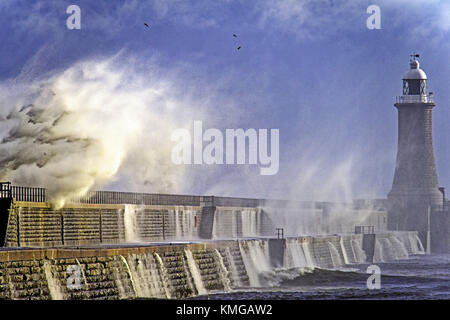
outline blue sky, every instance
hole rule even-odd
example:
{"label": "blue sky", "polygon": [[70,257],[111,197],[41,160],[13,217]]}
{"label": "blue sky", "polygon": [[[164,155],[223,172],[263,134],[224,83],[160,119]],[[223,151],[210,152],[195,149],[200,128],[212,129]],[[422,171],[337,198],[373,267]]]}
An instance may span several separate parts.
{"label": "blue sky", "polygon": [[[42,1],[4,0],[0,3],[1,30],[0,79],[3,83],[10,81],[25,82],[59,73],[82,61],[100,61],[119,55],[117,64],[126,65],[131,60],[144,79],[149,79],[149,86],[162,84],[151,80],[157,78],[170,85],[168,94],[187,110],[191,120],[204,120],[204,127],[227,128],[278,128],[280,132],[280,171],[275,176],[259,176],[259,168],[243,166],[200,166],[185,168],[184,184],[167,191],[171,192],[278,198],[288,196],[319,200],[359,197],[384,197],[390,189],[395,163],[397,116],[394,106],[395,96],[401,94],[401,78],[408,68],[409,54],[416,51],[421,54],[421,66],[429,77],[429,90],[434,92],[437,106],[434,111],[434,145],[440,185],[450,187],[450,174],[448,163],[450,152],[449,132],[450,70],[449,65],[450,5],[447,1],[429,0],[330,1],[325,0],[195,1],[168,0],[140,1],[73,1],[51,0]],[[149,192],[159,191],[150,185],[135,187],[125,172],[119,176],[103,182],[102,187],[109,189],[132,189]],[[81,30],[67,30],[65,10],[71,3],[81,7]],[[367,7],[373,3],[381,7],[381,30],[366,29]]]}

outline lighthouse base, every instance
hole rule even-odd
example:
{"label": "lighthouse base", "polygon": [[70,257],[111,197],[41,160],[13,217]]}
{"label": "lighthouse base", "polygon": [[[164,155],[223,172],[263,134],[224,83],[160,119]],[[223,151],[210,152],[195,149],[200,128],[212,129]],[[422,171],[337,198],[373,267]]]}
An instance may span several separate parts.
{"label": "lighthouse base", "polygon": [[391,192],[388,197],[388,217],[387,226],[388,230],[411,231],[416,231],[425,248],[428,248],[431,253],[445,253],[450,252],[450,212],[447,208],[442,194],[437,188],[435,192],[420,193]]}

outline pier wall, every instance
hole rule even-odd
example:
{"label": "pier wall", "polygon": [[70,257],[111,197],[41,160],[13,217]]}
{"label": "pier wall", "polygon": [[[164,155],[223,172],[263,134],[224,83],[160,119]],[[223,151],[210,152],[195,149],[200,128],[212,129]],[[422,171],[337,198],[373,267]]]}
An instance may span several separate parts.
{"label": "pier wall", "polygon": [[[269,286],[282,284],[282,277],[277,277],[277,272],[284,275],[288,268],[338,268],[346,265],[366,262],[358,251],[362,244],[362,235],[337,235],[317,237],[287,238],[284,248],[283,267],[272,265],[269,249],[269,239],[261,239],[230,241],[217,241],[205,243],[190,243],[174,245],[162,245],[135,247],[88,247],[76,249],[62,248],[30,249],[0,249],[0,299],[88,299],[185,298],[238,288]],[[406,258],[411,254],[421,253],[414,246],[405,242],[418,237],[416,232],[400,232],[393,234],[377,234],[378,240],[384,243],[380,248],[382,257],[393,257],[393,260]],[[271,274],[270,280],[263,275],[268,272]],[[397,239],[402,245],[394,245]],[[390,240],[398,238],[389,245]]]}
{"label": "pier wall", "polygon": [[[201,205],[146,205],[124,204],[89,204],[83,203],[69,204],[58,210],[54,209],[50,203],[11,201],[5,203],[1,212],[3,231],[3,246],[12,247],[44,247],[131,243],[167,240],[222,239],[249,237],[270,236],[274,234],[276,227],[285,227],[286,235],[311,234],[349,233],[353,231],[354,225],[372,223],[377,231],[382,232],[384,228],[383,211],[363,212],[364,220],[357,219],[358,215],[349,209],[337,210],[336,216],[345,216],[346,228],[340,228],[339,217],[331,219],[329,209],[318,208],[314,209],[300,208],[292,214],[292,221],[283,221],[281,213],[283,208],[278,209],[244,206],[219,206],[208,203],[198,203]],[[236,205],[247,205],[236,201],[228,203]],[[307,224],[316,219],[316,224]],[[309,212],[309,219],[303,220]],[[223,200],[219,204],[223,205],[227,203]],[[356,218],[352,220],[354,214]]]}
{"label": "pier wall", "polygon": [[7,247],[50,247],[147,242],[165,240],[187,240],[221,238],[254,237],[272,234],[274,229],[272,222],[261,209],[245,207],[225,207],[174,205],[144,205],[98,204],[69,204],[60,209],[55,210],[50,203],[10,201],[4,206],[0,216],[2,217],[2,244]]}
{"label": "pier wall", "polygon": [[382,200],[373,201],[359,200],[349,204],[330,203],[223,197],[135,193],[123,192],[93,191],[78,199],[73,199],[62,208],[57,210],[48,202],[38,202],[46,199],[45,189],[18,187],[3,184],[3,190],[0,196],[0,246],[15,247],[50,247],[147,242],[165,240],[222,239],[267,236],[275,235],[275,228],[285,228],[285,235],[349,233],[353,231],[355,225],[373,225],[377,233],[386,230],[386,211]]}

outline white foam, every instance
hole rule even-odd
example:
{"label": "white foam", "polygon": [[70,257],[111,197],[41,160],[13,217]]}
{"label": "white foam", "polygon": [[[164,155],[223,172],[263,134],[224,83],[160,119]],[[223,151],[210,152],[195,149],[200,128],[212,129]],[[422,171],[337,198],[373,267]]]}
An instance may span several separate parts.
{"label": "white foam", "polygon": [[250,286],[255,287],[261,287],[267,285],[260,276],[263,272],[272,272],[272,267],[269,260],[268,242],[261,240],[242,240],[244,241],[239,241],[239,245],[243,261],[246,268],[247,272],[249,278]]}
{"label": "white foam", "polygon": [[185,252],[189,269],[193,279],[194,283],[199,295],[204,295],[208,292],[207,291],[204,286],[200,271],[193,257],[192,252],[188,249],[186,249]]}

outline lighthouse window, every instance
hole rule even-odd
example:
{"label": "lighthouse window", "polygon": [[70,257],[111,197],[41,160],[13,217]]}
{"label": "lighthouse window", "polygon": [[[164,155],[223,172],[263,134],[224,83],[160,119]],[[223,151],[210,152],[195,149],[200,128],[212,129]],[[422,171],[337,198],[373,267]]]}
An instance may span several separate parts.
{"label": "lighthouse window", "polygon": [[420,83],[420,94],[422,95],[426,94],[426,82],[427,81],[423,80]]}
{"label": "lighthouse window", "polygon": [[409,90],[408,81],[404,80],[403,81],[403,95],[407,95],[409,92]]}

